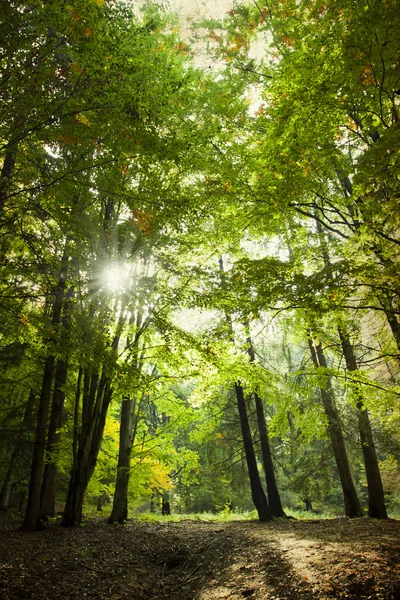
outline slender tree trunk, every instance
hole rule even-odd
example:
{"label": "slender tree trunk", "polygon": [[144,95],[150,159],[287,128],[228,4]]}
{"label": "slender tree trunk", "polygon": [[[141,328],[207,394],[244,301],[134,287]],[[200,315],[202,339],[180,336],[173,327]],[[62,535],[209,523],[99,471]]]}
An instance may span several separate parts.
{"label": "slender tree trunk", "polygon": [[112,393],[109,382],[104,374],[100,380],[97,392],[96,404],[93,411],[92,417],[92,422],[84,433],[84,437],[80,439],[77,455],[72,469],[62,523],[61,524],[66,527],[72,527],[80,524],[82,517],[82,513],[84,497],[88,484],[93,474],[96,465],[98,454],[100,450],[108,408],[111,401]]}
{"label": "slender tree trunk", "polygon": [[313,509],[312,502],[309,498],[305,498],[302,500],[305,504],[305,510],[308,511],[312,511]]}
{"label": "slender tree trunk", "polygon": [[[30,530],[34,530],[42,528],[42,523],[39,516],[40,510],[40,501],[42,481],[45,463],[45,455],[47,432],[47,425],[53,379],[53,375],[55,362],[55,356],[51,355],[46,358],[44,369],[41,392],[38,409],[36,430],[28,495],[27,507],[23,524],[21,529]],[[57,331],[61,322],[61,315],[64,298],[66,283],[68,257],[67,252],[67,242],[65,246],[60,273],[58,280],[53,308],[52,324],[55,330]]]}
{"label": "slender tree trunk", "polygon": [[[83,497],[85,492],[84,477],[85,471],[89,458],[90,447],[96,421],[96,413],[94,410],[95,400],[99,379],[97,371],[91,374],[80,368],[78,375],[74,415],[73,458],[73,462],[64,511],[63,519],[61,524],[67,527],[71,527],[80,523],[82,512]],[[79,422],[80,400],[82,378],[83,376],[82,416],[81,427]],[[82,497],[82,503],[79,501]]]}
{"label": "slender tree trunk", "polygon": [[27,506],[24,520],[22,528],[26,530],[35,530],[43,528],[39,515],[40,505],[40,496],[42,480],[45,462],[45,452],[47,432],[47,423],[55,358],[54,356],[48,356],[45,362],[41,393],[37,417],[37,422],[30,479]]}
{"label": "slender tree trunk", "polygon": [[[375,447],[371,425],[368,412],[365,406],[360,392],[358,392],[357,410],[358,414],[358,424],[368,487],[368,500],[369,504],[368,515],[371,517],[383,519],[387,518],[383,487]],[[339,327],[339,333],[347,370],[353,372],[357,370],[357,363],[353,348],[348,336]]]}
{"label": "slender tree trunk", "polygon": [[5,512],[8,510],[11,492],[14,482],[17,469],[20,452],[20,448],[19,444],[14,447],[11,457],[8,469],[3,483],[0,494],[0,511]]}
{"label": "slender tree trunk", "polygon": [[[106,366],[104,366],[100,380],[97,373],[93,373],[91,377],[85,372],[84,379],[84,391],[82,403],[82,421],[81,434],[74,438],[73,447],[75,452],[63,518],[61,524],[66,527],[72,527],[80,524],[82,517],[82,510],[84,498],[88,484],[93,474],[101,446],[108,409],[112,398],[111,378],[115,367],[118,345],[125,320],[122,309],[121,314],[117,327],[117,331],[111,345],[111,356]],[[74,430],[78,429],[79,410],[81,375],[79,381],[79,391],[76,396],[75,419]]]}
{"label": "slender tree trunk", "polygon": [[170,492],[168,491],[163,491],[162,496],[162,515],[171,515],[170,498]]}
{"label": "slender tree trunk", "polygon": [[[112,510],[109,520],[111,524],[117,522],[121,523],[125,522],[128,516],[128,490],[130,475],[130,465],[132,448],[135,440],[139,417],[139,413],[142,405],[143,396],[142,394],[137,407],[136,399],[127,399],[123,400],[121,410],[120,428],[119,451],[116,482]],[[136,311],[136,315],[132,315],[130,323],[135,323],[136,332],[133,340],[127,339],[126,349],[130,348],[133,353],[133,360],[136,361],[136,371],[139,377],[142,367],[142,357],[139,357],[139,340],[146,326],[143,316],[142,307]]]}
{"label": "slender tree trunk", "polygon": [[400,363],[400,324],[397,316],[394,311],[387,308],[387,303],[383,304],[384,308],[384,311],[395,341],[399,352],[397,358]]}
{"label": "slender tree trunk", "polygon": [[32,420],[32,414],[34,405],[35,397],[31,390],[25,409],[19,435],[14,447],[7,472],[0,493],[0,511],[6,512],[9,506],[10,497],[16,474],[20,455],[22,442]]}
{"label": "slender tree trunk", "polygon": [[[65,395],[64,387],[67,381],[68,363],[67,359],[59,359],[56,364],[53,394],[46,450],[46,461],[42,483],[41,494],[40,518],[46,520],[49,516],[54,517],[56,513],[55,506],[56,496],[57,466],[59,450],[59,445],[61,437],[61,429],[64,405]],[[71,317],[69,307],[61,320],[63,336],[63,343],[67,344],[69,340]],[[66,301],[70,300],[74,293],[74,287],[71,286],[65,298]]]}
{"label": "slender tree trunk", "polygon": [[[335,405],[333,392],[329,376],[326,388],[320,388],[320,390],[324,411],[328,420],[328,431],[334,456],[336,463],[343,493],[345,512],[347,516],[352,518],[362,516],[362,511],[352,477],[345,444],[339,415]],[[320,343],[315,346],[310,338],[308,341],[312,359],[316,368],[320,367],[326,369],[328,366]]]}
{"label": "slender tree trunk", "polygon": [[[369,516],[379,518],[387,518],[383,489],[368,411],[365,407],[360,393],[357,404],[358,420],[358,426],[361,442],[368,488],[369,510],[368,512]],[[357,364],[352,345],[349,338],[339,326],[338,330],[342,348],[346,363],[347,370],[353,372],[357,370]],[[400,350],[400,325],[396,316],[392,311],[388,310],[388,304],[380,299],[397,345]],[[317,227],[319,234],[322,254],[325,266],[331,266],[330,258],[328,248],[322,229],[321,224],[317,221]],[[351,195],[353,190],[351,182],[347,176],[343,176],[341,181],[345,195]],[[357,229],[359,228],[359,222],[354,219],[354,223]],[[385,262],[385,258],[381,257],[381,261]],[[326,363],[322,355],[322,360]]]}
{"label": "slender tree trunk", "polygon": [[2,168],[0,178],[0,214],[4,211],[8,193],[8,189],[10,185],[13,172],[15,164],[16,156],[16,148],[9,148],[6,152]]}
{"label": "slender tree trunk", "polygon": [[[266,480],[269,508],[273,517],[280,518],[286,516],[283,509],[277,484],[270,446],[267,426],[265,418],[263,403],[258,394],[254,392],[258,428],[260,439],[264,471]],[[247,341],[248,345],[248,353],[252,364],[256,362],[255,352],[252,342],[249,323],[244,323],[248,333]]]}
{"label": "slender tree trunk", "polygon": [[[240,382],[235,382],[234,387],[237,403],[243,441],[252,497],[260,521],[268,521],[273,519],[264,490],[262,486],[257,464],[249,422],[244,392]],[[229,330],[232,343],[234,343],[234,339],[231,315],[227,311],[225,315]],[[219,259],[219,265],[221,281],[222,286],[224,286],[224,267],[222,255]]]}
{"label": "slender tree trunk", "polygon": [[119,452],[116,482],[112,512],[109,519],[109,523],[124,523],[128,516],[128,491],[130,468],[130,461],[133,442],[133,423],[136,403],[134,399],[126,399],[122,401],[121,414]]}
{"label": "slender tree trunk", "polygon": [[52,406],[49,425],[46,450],[47,460],[44,471],[41,493],[41,505],[39,514],[41,519],[55,516],[56,487],[57,473],[57,465],[59,449],[59,444],[61,437],[60,429],[62,424],[62,417],[65,397],[65,393],[63,389],[67,379],[67,363],[63,360],[58,360],[56,367]]}
{"label": "slender tree trunk", "polygon": [[269,508],[267,499],[262,486],[257,464],[249,423],[246,404],[243,389],[240,383],[235,383],[234,387],[236,396],[239,415],[243,441],[251,489],[252,498],[257,511],[258,515],[260,521],[270,521],[273,517]]}
{"label": "slender tree trunk", "polygon": [[286,516],[283,509],[277,484],[270,446],[268,433],[268,429],[266,424],[263,403],[257,393],[254,393],[258,425],[262,454],[263,463],[266,481],[269,507],[273,517],[277,518],[281,518]]}

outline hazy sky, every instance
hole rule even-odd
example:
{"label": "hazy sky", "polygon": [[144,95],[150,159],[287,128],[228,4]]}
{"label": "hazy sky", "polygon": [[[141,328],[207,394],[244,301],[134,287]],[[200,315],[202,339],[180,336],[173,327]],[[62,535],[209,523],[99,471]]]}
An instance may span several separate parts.
{"label": "hazy sky", "polygon": [[229,10],[233,7],[234,0],[204,0],[201,2],[194,0],[169,0],[169,3],[172,9],[180,14],[185,19],[192,17],[213,17],[211,18],[221,17]]}
{"label": "hazy sky", "polygon": [[[179,15],[181,23],[183,37],[189,41],[191,37],[191,22],[200,20],[206,18],[222,18],[234,5],[235,0],[205,0],[201,1],[191,0],[165,0],[166,4],[170,6],[171,10],[175,12]],[[192,47],[195,53],[195,64],[199,67],[205,67],[209,66],[210,59],[207,55],[206,50],[206,44],[198,41],[193,45],[193,41],[191,39]]]}

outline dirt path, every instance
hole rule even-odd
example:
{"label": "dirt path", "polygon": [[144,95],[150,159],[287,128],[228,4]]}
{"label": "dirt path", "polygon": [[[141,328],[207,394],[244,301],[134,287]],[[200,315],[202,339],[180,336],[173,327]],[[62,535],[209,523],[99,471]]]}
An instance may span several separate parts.
{"label": "dirt path", "polygon": [[7,519],[0,526],[0,600],[56,600],[142,600],[242,600],[247,597],[256,600],[306,600],[339,598],[400,600],[400,521],[387,521],[338,519],[326,521],[281,521],[265,524],[256,522],[210,523],[188,521],[156,525],[133,523],[123,526],[109,526],[103,522],[94,521],[74,531],[53,526],[39,533],[23,533],[18,530],[18,522]]}

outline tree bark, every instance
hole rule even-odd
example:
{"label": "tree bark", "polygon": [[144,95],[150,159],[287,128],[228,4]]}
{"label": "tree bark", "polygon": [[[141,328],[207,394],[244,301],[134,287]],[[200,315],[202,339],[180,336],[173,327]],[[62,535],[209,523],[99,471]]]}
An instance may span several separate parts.
{"label": "tree bark", "polygon": [[[382,483],[370,420],[368,411],[365,407],[361,393],[358,392],[357,408],[358,416],[358,424],[368,487],[368,516],[383,519],[387,518],[387,514]],[[357,370],[357,364],[356,359],[352,345],[348,336],[339,327],[339,332],[342,348],[346,363],[347,370],[353,372]]]}
{"label": "tree bark", "polygon": [[312,511],[313,509],[312,502],[313,501],[308,498],[305,498],[302,500],[305,504],[305,510],[308,511]]}
{"label": "tree bark", "polygon": [[[143,394],[137,406],[136,399],[124,399],[122,403],[120,425],[119,453],[118,457],[117,474],[112,511],[109,520],[110,524],[117,522],[124,523],[128,516],[128,490],[130,475],[130,464],[132,448],[135,440],[140,410],[142,404]],[[139,344],[140,338],[146,326],[143,317],[142,307],[136,310],[136,315],[132,315],[130,322],[135,324],[136,328],[136,332],[133,340],[127,339],[126,348],[130,348],[133,353],[133,359],[136,363],[136,372],[139,377],[142,367],[142,361],[139,355]],[[143,353],[143,347],[141,353]]]}
{"label": "tree bark", "polygon": [[[335,405],[333,392],[329,376],[327,376],[327,384],[326,388],[321,387],[320,390],[324,411],[328,420],[328,431],[334,456],[336,463],[343,493],[345,512],[346,516],[352,518],[362,516],[362,511],[351,473],[339,415]],[[310,338],[308,341],[311,354],[312,360],[316,368],[327,368],[326,360],[320,343],[315,346]]]}
{"label": "tree bark", "polygon": [[73,446],[74,452],[73,463],[63,518],[61,524],[66,527],[72,527],[80,524],[82,517],[82,508],[86,490],[95,468],[102,441],[107,414],[112,397],[111,381],[116,362],[118,345],[125,320],[122,312],[117,326],[117,330],[111,345],[111,355],[105,366],[104,364],[100,380],[97,371],[90,376],[86,371],[84,378],[84,390],[82,402],[82,419],[81,434],[77,435],[78,428],[81,378],[82,372],[80,370],[79,385],[79,394],[77,388],[74,422],[74,428],[75,432]]}
{"label": "tree bark", "polygon": [[[62,423],[65,395],[64,387],[67,381],[68,363],[67,359],[59,359],[56,364],[53,394],[49,426],[48,431],[46,451],[46,461],[43,478],[41,492],[41,503],[39,515],[41,519],[46,520],[49,516],[54,517],[56,513],[55,507],[56,497],[57,466],[61,434],[60,430]],[[65,313],[61,321],[63,334],[63,343],[68,343],[70,330],[71,318],[69,307]],[[71,286],[65,298],[66,301],[70,300],[74,293],[74,287]]]}
{"label": "tree bark", "polygon": [[387,320],[398,349],[399,353],[397,357],[398,362],[400,362],[400,324],[397,316],[393,310],[391,310],[387,307],[387,303],[381,303],[384,307],[384,312],[386,316]]}
{"label": "tree bark", "polygon": [[171,515],[170,498],[170,492],[165,490],[162,494],[162,515],[167,516]]}
{"label": "tree bark", "polygon": [[80,439],[76,458],[75,458],[71,474],[63,518],[61,524],[66,527],[73,527],[79,525],[82,519],[82,513],[84,497],[88,484],[93,474],[96,465],[98,454],[100,450],[108,408],[111,401],[112,391],[107,377],[103,374],[100,380],[97,391],[96,401],[91,418],[91,421],[82,433],[84,434]]}
{"label": "tree bark", "polygon": [[[252,498],[254,504],[260,521],[268,521],[273,519],[268,503],[268,501],[262,486],[257,464],[248,417],[246,404],[243,389],[240,382],[235,382],[234,387],[238,409],[240,423],[244,448],[250,483]],[[231,315],[226,311],[225,316],[229,328],[231,341],[234,343],[233,329]],[[222,287],[225,283],[225,279],[223,257],[219,257],[219,267]]]}
{"label": "tree bark", "polygon": [[[277,484],[270,446],[267,426],[265,418],[263,403],[258,394],[254,393],[257,418],[257,422],[260,439],[264,471],[266,480],[269,508],[273,517],[277,518],[281,518],[286,516],[283,509]],[[248,344],[248,352],[251,362],[255,363],[256,359],[251,337],[249,323],[246,321],[245,326],[248,332],[247,342]]]}
{"label": "tree bark", "polygon": [[56,513],[55,506],[56,496],[57,462],[59,450],[59,444],[61,437],[60,429],[62,424],[62,417],[65,397],[65,393],[63,389],[67,379],[67,363],[63,360],[58,360],[56,367],[52,406],[49,425],[46,450],[47,455],[42,484],[41,495],[40,518],[44,520],[48,517],[54,517]]}
{"label": "tree bark", "polygon": [[[43,525],[40,518],[40,505],[42,481],[45,463],[45,455],[47,432],[47,425],[53,379],[53,375],[55,362],[55,356],[51,355],[46,358],[44,369],[41,392],[38,409],[37,420],[30,479],[27,506],[22,529],[27,530],[34,530],[41,529]],[[53,306],[52,325],[57,333],[61,321],[61,315],[65,291],[68,261],[67,246],[68,242],[66,242],[62,259],[60,272],[55,293],[55,297]]]}
{"label": "tree bark", "polygon": [[37,417],[37,422],[33,452],[30,481],[29,486],[27,506],[22,529],[27,530],[37,530],[43,527],[39,514],[40,508],[40,496],[42,480],[45,462],[45,454],[48,412],[49,408],[55,356],[48,356],[45,362],[41,393]]}
{"label": "tree bark", "polygon": [[266,481],[269,508],[273,517],[278,518],[286,517],[285,513],[283,509],[277,484],[270,446],[267,426],[266,424],[263,403],[257,393],[254,393],[258,425],[262,454],[263,463]]}
{"label": "tree bark", "polygon": [[128,491],[130,468],[130,461],[133,442],[133,423],[136,403],[134,399],[125,399],[122,403],[121,411],[120,432],[119,451],[116,483],[112,511],[109,519],[109,523],[124,523],[128,516]]}
{"label": "tree bark", "polygon": [[0,511],[6,512],[9,506],[10,497],[17,470],[23,437],[28,429],[32,419],[32,414],[34,405],[35,397],[31,389],[25,409],[19,435],[14,447],[7,472],[0,493]]}
{"label": "tree bark", "polygon": [[7,198],[7,189],[10,185],[13,171],[14,169],[16,157],[16,152],[15,148],[10,147],[6,152],[1,172],[0,181],[0,214],[4,211]]}
{"label": "tree bark", "polygon": [[267,499],[262,486],[257,464],[248,418],[247,409],[243,389],[240,383],[235,383],[234,387],[236,396],[239,415],[243,441],[249,477],[252,497],[260,521],[268,521],[274,519],[270,511]]}

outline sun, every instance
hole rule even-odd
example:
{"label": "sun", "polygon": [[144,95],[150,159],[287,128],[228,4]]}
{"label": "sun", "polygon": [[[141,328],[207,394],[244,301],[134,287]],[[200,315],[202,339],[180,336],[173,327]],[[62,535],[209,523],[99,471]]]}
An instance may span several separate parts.
{"label": "sun", "polygon": [[131,276],[131,269],[129,264],[115,262],[105,265],[103,268],[99,278],[101,287],[102,290],[111,294],[116,295],[126,292],[129,287]]}

